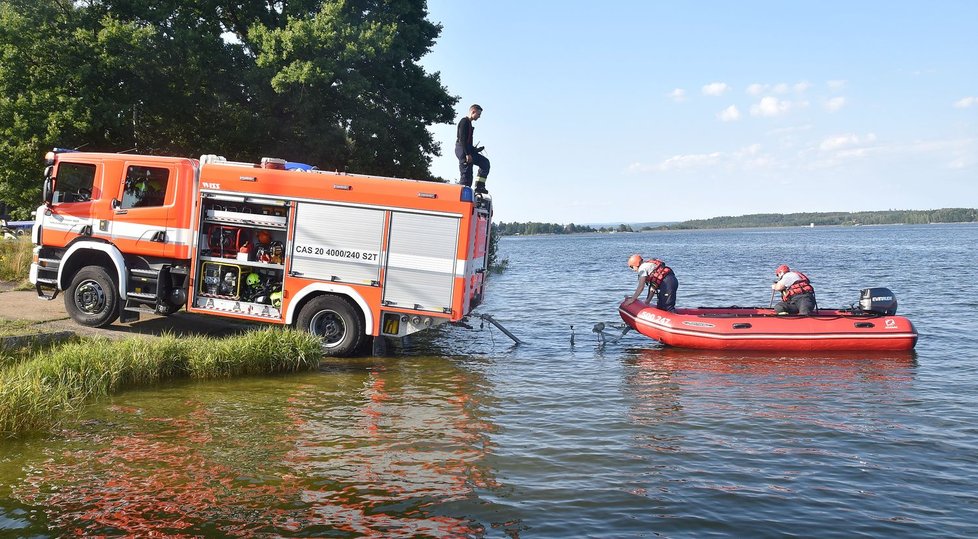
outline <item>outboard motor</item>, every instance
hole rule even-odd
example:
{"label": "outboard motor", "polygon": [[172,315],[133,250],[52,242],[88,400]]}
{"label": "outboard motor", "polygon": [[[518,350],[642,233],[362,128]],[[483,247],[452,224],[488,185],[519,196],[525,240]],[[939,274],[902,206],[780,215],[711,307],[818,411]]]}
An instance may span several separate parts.
{"label": "outboard motor", "polygon": [[897,299],[890,289],[881,287],[877,288],[868,288],[861,291],[859,306],[862,311],[883,315],[895,315],[897,310]]}

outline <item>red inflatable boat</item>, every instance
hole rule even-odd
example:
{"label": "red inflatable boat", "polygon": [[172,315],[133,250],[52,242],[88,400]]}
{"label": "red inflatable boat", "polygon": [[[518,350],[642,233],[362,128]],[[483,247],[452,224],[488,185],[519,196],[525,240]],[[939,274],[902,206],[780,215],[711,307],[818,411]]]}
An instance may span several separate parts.
{"label": "red inflatable boat", "polygon": [[[641,301],[619,306],[620,316],[628,326],[649,337],[671,346],[699,349],[735,350],[806,351],[888,351],[913,349],[919,337],[912,323],[905,317],[895,315],[896,302],[889,290],[876,288],[863,290],[862,308],[840,309],[819,309],[808,315],[776,315],[773,309],[753,307],[704,307],[689,309],[677,309],[673,312],[660,310]],[[873,309],[872,300],[881,297],[892,299],[892,307]]]}

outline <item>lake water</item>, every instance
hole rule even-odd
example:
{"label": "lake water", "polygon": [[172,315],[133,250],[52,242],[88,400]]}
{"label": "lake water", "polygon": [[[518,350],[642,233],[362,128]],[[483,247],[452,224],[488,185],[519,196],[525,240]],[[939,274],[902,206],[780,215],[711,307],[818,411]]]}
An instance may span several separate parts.
{"label": "lake water", "polygon": [[[90,535],[357,537],[978,537],[978,312],[977,225],[951,225],[656,232],[629,234],[502,238],[499,251],[510,267],[491,279],[487,303],[482,307],[526,343],[517,347],[498,330],[473,318],[473,330],[453,326],[411,342],[387,359],[328,360],[320,373],[181,384],[125,392],[89,408],[81,421],[53,434],[0,442],[0,535],[43,537]],[[774,268],[784,262],[811,277],[822,307],[849,306],[864,287],[889,286],[921,335],[915,352],[899,354],[768,355],[671,350],[633,332],[603,346],[591,328],[596,322],[619,323],[617,304],[636,284],[624,261],[633,252],[664,259],[680,277],[679,306],[769,305]]]}

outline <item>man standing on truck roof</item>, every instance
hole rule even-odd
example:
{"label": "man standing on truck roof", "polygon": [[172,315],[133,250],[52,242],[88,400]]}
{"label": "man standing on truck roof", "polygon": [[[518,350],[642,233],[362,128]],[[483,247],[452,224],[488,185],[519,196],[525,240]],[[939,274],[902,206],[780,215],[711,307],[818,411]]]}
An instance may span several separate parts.
{"label": "man standing on truck roof", "polygon": [[479,166],[478,175],[475,188],[475,192],[479,194],[488,194],[485,184],[490,168],[490,161],[480,153],[484,148],[483,146],[475,147],[473,142],[474,128],[472,123],[480,118],[483,109],[479,104],[474,104],[469,107],[469,113],[461,119],[458,124],[455,152],[459,160],[459,166],[461,177],[459,183],[468,186],[472,186],[473,172],[473,165]]}

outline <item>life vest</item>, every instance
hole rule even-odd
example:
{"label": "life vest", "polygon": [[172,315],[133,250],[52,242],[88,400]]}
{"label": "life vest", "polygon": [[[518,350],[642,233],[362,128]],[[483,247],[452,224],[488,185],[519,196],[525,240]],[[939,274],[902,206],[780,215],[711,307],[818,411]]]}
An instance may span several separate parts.
{"label": "life vest", "polygon": [[808,293],[814,293],[814,290],[810,283],[809,279],[802,272],[795,271],[799,278],[791,285],[782,291],[782,298],[786,301],[793,296]]}
{"label": "life vest", "polygon": [[646,260],[647,263],[653,263],[657,267],[646,277],[646,282],[655,288],[659,288],[664,278],[673,272],[669,267],[665,265],[663,261],[656,259],[652,259],[650,260]]}

